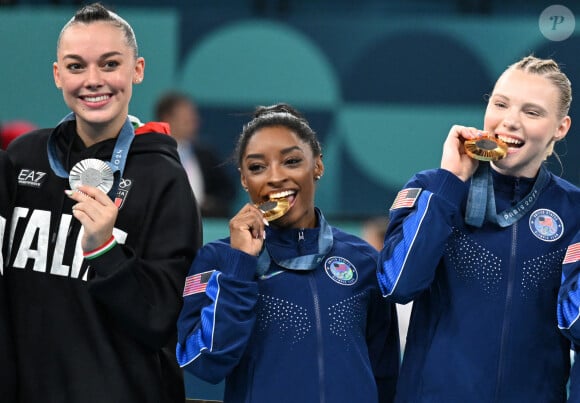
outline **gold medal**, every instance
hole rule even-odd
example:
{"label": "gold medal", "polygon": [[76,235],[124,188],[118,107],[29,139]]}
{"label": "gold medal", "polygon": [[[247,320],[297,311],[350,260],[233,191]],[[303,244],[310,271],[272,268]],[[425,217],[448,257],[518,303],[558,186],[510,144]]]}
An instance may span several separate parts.
{"label": "gold medal", "polygon": [[112,188],[114,181],[114,175],[112,170],[108,164],[103,161],[98,159],[90,158],[81,161],[74,165],[69,175],[69,182],[71,190],[75,190],[82,185],[92,186],[101,189],[104,193],[108,193]]}
{"label": "gold medal", "polygon": [[289,210],[290,204],[287,198],[279,198],[275,199],[272,199],[264,203],[257,205],[258,209],[262,211],[264,218],[268,221],[272,221],[277,219],[281,217]]}
{"label": "gold medal", "polygon": [[465,151],[471,158],[483,161],[496,161],[505,157],[507,153],[508,146],[501,140],[487,134],[485,134],[480,137],[474,139],[466,140],[464,143]]}

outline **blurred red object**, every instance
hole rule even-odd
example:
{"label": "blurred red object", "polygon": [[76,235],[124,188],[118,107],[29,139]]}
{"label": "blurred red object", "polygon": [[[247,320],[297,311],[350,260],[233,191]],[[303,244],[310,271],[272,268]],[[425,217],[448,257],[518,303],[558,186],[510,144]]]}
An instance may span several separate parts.
{"label": "blurred red object", "polygon": [[37,126],[30,122],[26,121],[18,120],[3,123],[0,127],[0,148],[4,149],[4,150],[8,147],[9,143],[19,136],[23,134],[27,133],[33,130],[37,129]]}

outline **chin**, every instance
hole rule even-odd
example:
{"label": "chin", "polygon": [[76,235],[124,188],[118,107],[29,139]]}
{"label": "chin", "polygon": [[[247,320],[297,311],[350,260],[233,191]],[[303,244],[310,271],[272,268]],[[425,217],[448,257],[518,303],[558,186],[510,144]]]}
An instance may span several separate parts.
{"label": "chin", "polygon": [[92,111],[82,110],[74,114],[87,122],[94,124],[106,124],[112,121],[114,117],[108,112],[104,113],[101,111]]}

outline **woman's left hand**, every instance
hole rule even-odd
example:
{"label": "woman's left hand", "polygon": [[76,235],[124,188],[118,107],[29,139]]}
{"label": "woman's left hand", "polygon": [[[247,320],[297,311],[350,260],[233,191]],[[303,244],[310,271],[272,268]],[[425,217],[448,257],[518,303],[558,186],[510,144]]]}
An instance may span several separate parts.
{"label": "woman's left hand", "polygon": [[80,221],[84,229],[84,233],[81,241],[81,245],[84,252],[88,252],[96,249],[100,247],[108,241],[112,235],[113,228],[118,214],[118,209],[106,193],[97,188],[89,186],[81,186],[75,191],[66,191],[67,195],[72,199],[77,202],[72,209],[73,216]]}

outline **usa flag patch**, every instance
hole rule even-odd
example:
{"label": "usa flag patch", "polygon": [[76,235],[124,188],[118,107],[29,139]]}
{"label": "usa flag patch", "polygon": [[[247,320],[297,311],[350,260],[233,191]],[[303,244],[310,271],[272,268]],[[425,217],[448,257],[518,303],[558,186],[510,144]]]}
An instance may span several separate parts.
{"label": "usa flag patch", "polygon": [[390,209],[390,210],[394,210],[400,208],[408,208],[413,207],[422,189],[420,188],[407,188],[398,192],[398,193]]}
{"label": "usa flag patch", "polygon": [[563,264],[567,264],[577,262],[580,258],[580,242],[573,244],[568,247],[566,254],[564,258]]}
{"label": "usa flag patch", "polygon": [[186,277],[185,285],[183,292],[183,297],[199,293],[205,292],[209,280],[211,276],[215,270],[211,270],[206,272],[200,273]]}

